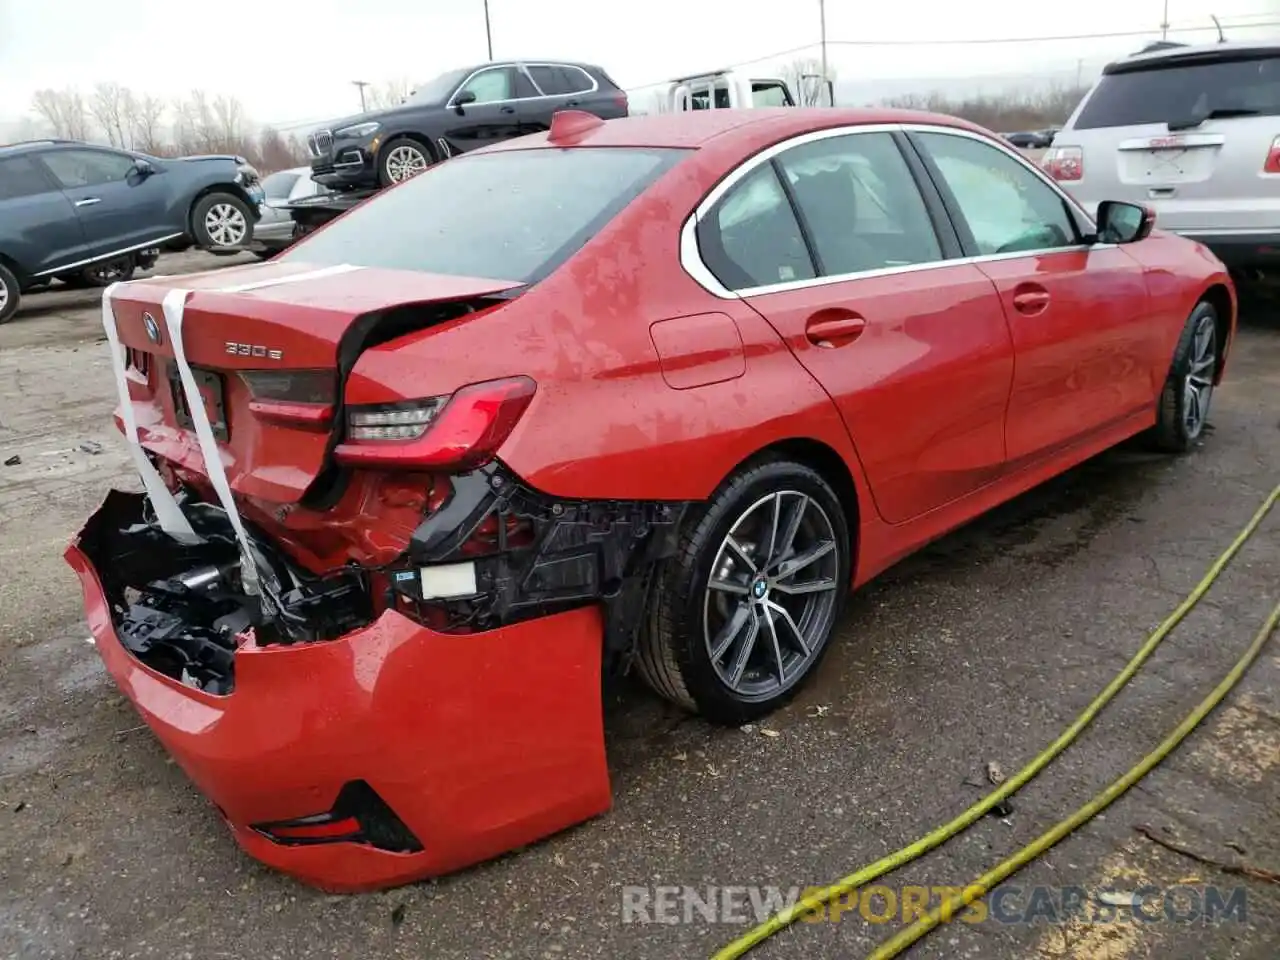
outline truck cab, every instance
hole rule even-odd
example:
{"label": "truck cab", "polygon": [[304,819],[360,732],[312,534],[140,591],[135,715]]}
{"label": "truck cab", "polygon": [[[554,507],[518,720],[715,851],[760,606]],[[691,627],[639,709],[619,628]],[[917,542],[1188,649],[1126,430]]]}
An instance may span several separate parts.
{"label": "truck cab", "polygon": [[785,81],[774,78],[747,78],[731,70],[722,70],[674,79],[669,86],[667,95],[668,107],[671,112],[710,109],[735,109],[759,107],[794,107],[795,101]]}

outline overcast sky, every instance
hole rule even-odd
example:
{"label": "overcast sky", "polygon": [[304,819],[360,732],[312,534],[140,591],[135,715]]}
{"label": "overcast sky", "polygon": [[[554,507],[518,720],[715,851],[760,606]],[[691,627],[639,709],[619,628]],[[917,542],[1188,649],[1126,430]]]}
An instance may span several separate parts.
{"label": "overcast sky", "polygon": [[[359,110],[359,95],[351,80],[423,79],[486,58],[484,0],[416,0],[408,4],[354,3],[350,0],[279,0],[211,5],[182,0],[0,0],[0,120],[12,120],[28,112],[35,89],[71,85],[88,90],[99,80],[171,98],[195,87],[238,97],[256,123],[286,124],[323,119]],[[830,61],[843,82],[1067,70],[1079,59],[1091,66],[1131,51],[1158,35],[1164,0],[975,0],[895,0],[881,4],[857,0],[827,0],[828,41],[888,41],[895,46],[830,45]],[[489,0],[494,56],[575,58],[600,63],[628,91],[672,76],[758,58],[761,73],[795,57],[772,55],[819,40],[819,0],[632,0]],[[1213,40],[1209,15],[1215,12],[1237,38],[1280,37],[1280,26],[1246,29],[1230,25],[1280,20],[1280,0],[1168,0],[1171,40]],[[1151,30],[1151,36],[1039,43],[929,46],[918,41],[1062,36]],[[1191,35],[1177,30],[1200,24],[1210,32]]]}

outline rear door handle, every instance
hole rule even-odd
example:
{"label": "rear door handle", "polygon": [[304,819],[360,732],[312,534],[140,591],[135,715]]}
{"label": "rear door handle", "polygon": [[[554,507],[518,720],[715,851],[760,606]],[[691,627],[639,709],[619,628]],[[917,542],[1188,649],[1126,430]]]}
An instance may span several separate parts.
{"label": "rear door handle", "polygon": [[1043,312],[1049,306],[1050,296],[1048,292],[1042,289],[1031,289],[1015,293],[1013,300],[1013,305],[1018,312],[1027,315],[1036,315]]}
{"label": "rear door handle", "polygon": [[866,329],[866,322],[863,317],[843,311],[835,311],[823,310],[813,315],[806,324],[805,333],[809,341],[819,348],[833,348],[855,341]]}
{"label": "rear door handle", "polygon": [[499,109],[505,114],[513,114],[516,112],[516,108],[512,106],[503,106]]}
{"label": "rear door handle", "polygon": [[93,205],[101,202],[101,198],[91,197],[75,201],[74,206],[79,207]]}

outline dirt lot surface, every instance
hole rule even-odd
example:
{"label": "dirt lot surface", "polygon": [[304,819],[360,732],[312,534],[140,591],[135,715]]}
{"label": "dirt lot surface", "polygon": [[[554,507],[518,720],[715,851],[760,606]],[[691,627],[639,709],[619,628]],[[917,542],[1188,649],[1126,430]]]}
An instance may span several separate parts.
{"label": "dirt lot surface", "polygon": [[[524,958],[690,958],[706,955],[744,928],[729,922],[623,923],[623,885],[799,885],[828,882],[910,841],[972,803],[989,761],[1012,773],[1055,738],[1196,582],[1280,478],[1280,324],[1267,317],[1246,318],[1204,444],[1183,459],[1156,458],[1133,446],[1104,455],[936,544],[856,595],[821,672],[793,705],[757,728],[724,730],[684,717],[627,681],[609,689],[607,731],[615,804],[611,813],[528,849],[448,878],[377,895],[328,897],[260,867],[239,852],[209,806],[170,761],[107,678],[86,636],[78,587],[60,556],[64,543],[113,483],[133,484],[121,440],[108,423],[113,391],[93,293],[39,293],[0,334],[0,461],[20,455],[0,476],[0,958]],[[1280,871],[1280,637],[1275,639],[1235,693],[1169,760],[1115,806],[1013,879],[1016,884],[1137,890],[1147,885],[1213,884],[1246,890],[1246,911],[1216,924],[1135,921],[1125,908],[1113,923],[951,923],[916,946],[911,957],[1219,960],[1280,957],[1280,886],[1224,873],[1150,842],[1133,828],[1144,823],[1212,858]],[[1229,669],[1280,595],[1280,512],[1278,508],[1206,598],[1082,738],[1017,797],[1008,818],[992,817],[885,883],[963,885],[1056,822],[1144,755]],[[798,924],[751,954],[766,958],[859,957],[897,924],[868,923],[854,911],[835,924]],[[164,272],[202,268],[209,262],[191,255],[161,261]]]}

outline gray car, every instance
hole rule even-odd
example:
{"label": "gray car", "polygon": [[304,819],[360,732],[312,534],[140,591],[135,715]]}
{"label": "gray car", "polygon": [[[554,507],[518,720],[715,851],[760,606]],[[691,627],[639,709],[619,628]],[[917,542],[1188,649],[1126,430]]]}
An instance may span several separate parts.
{"label": "gray car", "polygon": [[1157,226],[1201,241],[1230,266],[1238,279],[1275,279],[1280,276],[1280,44],[1231,42],[1200,46],[1167,46],[1110,63],[1041,159],[1045,169],[1092,213],[1103,199],[1137,202],[1155,209]]}
{"label": "gray car", "polygon": [[265,196],[259,206],[260,217],[253,229],[254,252],[265,258],[289,246],[295,240],[295,223],[287,205],[302,199],[329,193],[329,189],[312,180],[310,166],[303,166],[276,172],[265,177],[261,183]]}

